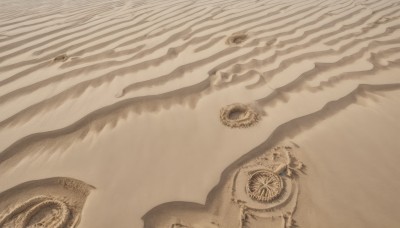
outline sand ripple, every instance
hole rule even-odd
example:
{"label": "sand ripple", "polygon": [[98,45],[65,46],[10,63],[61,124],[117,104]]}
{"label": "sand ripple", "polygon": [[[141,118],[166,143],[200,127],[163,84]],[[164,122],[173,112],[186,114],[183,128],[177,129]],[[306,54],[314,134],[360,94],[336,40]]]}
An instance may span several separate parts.
{"label": "sand ripple", "polygon": [[[133,122],[141,116],[150,117],[175,109],[184,109],[216,127],[219,133],[242,139],[247,131],[261,132],[264,140],[251,151],[244,151],[230,160],[233,166],[214,167],[219,176],[223,169],[220,186],[256,155],[279,144],[286,137],[292,137],[364,99],[373,100],[376,93],[400,90],[400,4],[398,0],[379,1],[375,0],[334,1],[330,0],[238,1],[231,0],[213,1],[202,0],[142,1],[96,1],[92,0],[68,1],[57,0],[49,1],[3,0],[0,7],[0,178],[10,178],[1,174],[36,156],[68,152],[70,148],[87,143],[89,136],[95,137],[112,133]],[[0,225],[20,221],[16,226],[24,226],[39,221],[35,213],[54,209],[59,215],[56,220],[42,220],[55,228],[71,221],[70,204],[51,194],[38,194],[14,203],[15,209],[2,214]],[[203,106],[210,115],[206,116],[198,110]],[[241,128],[253,126],[245,129],[230,129],[225,126]],[[144,212],[137,212],[138,222]],[[188,164],[197,165],[194,157]],[[265,189],[253,185],[252,190]],[[170,125],[170,118],[162,123]],[[224,156],[219,161],[229,161]],[[143,148],[130,145],[125,147]],[[217,226],[215,221],[210,227]],[[177,122],[176,129],[181,129]]]}

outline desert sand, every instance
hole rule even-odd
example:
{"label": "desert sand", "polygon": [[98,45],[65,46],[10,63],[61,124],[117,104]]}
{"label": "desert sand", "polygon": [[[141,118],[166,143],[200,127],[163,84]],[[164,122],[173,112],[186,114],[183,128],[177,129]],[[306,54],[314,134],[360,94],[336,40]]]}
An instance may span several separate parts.
{"label": "desert sand", "polygon": [[1,0],[0,5],[0,227],[173,228],[315,227],[390,228],[400,227],[400,137],[400,0],[341,0],[220,0],[146,0],[44,0],[38,1],[16,0]]}

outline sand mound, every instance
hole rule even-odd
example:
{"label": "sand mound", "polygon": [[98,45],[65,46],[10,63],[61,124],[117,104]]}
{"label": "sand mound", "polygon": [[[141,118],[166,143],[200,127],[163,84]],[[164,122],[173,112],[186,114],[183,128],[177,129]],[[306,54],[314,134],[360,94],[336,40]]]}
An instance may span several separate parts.
{"label": "sand mound", "polygon": [[0,227],[5,228],[9,228],[22,227],[20,228],[31,227],[62,228],[67,227],[76,227],[79,222],[82,209],[87,196],[92,187],[80,181],[68,178],[52,178],[27,182],[10,189],[0,194]]}
{"label": "sand mound", "polygon": [[260,116],[255,109],[248,105],[243,104],[235,103],[222,108],[220,112],[220,119],[223,124],[230,127],[235,128],[249,127],[252,126],[260,120]]}

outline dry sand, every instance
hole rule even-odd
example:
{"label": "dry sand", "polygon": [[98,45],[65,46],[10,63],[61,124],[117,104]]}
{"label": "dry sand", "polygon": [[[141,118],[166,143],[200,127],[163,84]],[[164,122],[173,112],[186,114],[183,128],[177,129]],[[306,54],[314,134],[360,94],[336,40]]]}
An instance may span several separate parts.
{"label": "dry sand", "polygon": [[128,0],[45,0],[41,1],[1,0],[0,5],[0,227],[178,228],[291,227],[320,227],[399,228],[400,154],[400,1],[359,0],[349,1],[317,0],[249,0],[148,1]]}

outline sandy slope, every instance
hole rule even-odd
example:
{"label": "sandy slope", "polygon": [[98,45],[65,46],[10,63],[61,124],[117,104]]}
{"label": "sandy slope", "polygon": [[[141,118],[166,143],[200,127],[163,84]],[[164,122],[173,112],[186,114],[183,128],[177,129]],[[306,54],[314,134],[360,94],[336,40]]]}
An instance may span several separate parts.
{"label": "sandy slope", "polygon": [[[62,225],[75,226],[80,215],[79,227],[266,227],[289,227],[291,217],[299,227],[397,227],[400,200],[396,193],[400,190],[399,121],[395,118],[400,116],[400,2],[395,0],[339,1],[327,0],[283,1],[279,0],[235,1],[180,0],[168,1],[107,0],[45,1],[3,0],[0,4],[0,198],[21,198],[12,202],[0,202],[0,223],[12,227],[19,222],[18,216],[28,218],[26,224],[35,224],[55,216]],[[249,199],[244,203],[234,197],[246,186],[243,170],[252,169],[265,157],[262,170],[272,162],[302,161],[306,167],[297,169],[294,178],[287,175],[288,168],[274,172],[286,183],[279,200],[260,204]],[[246,128],[228,128],[219,120],[221,108],[234,103],[248,104],[261,116],[256,125]],[[43,196],[65,203],[32,204],[29,197]],[[49,178],[56,178],[63,187],[47,187]],[[70,217],[63,217],[63,205],[73,212]],[[275,152],[280,156],[288,153],[291,158],[274,160]],[[94,187],[83,195],[81,185]],[[255,206],[271,208],[259,211],[250,209]],[[68,197],[79,197],[75,206]],[[65,185],[63,179],[80,184]],[[27,205],[16,211],[9,213],[19,205]]]}

